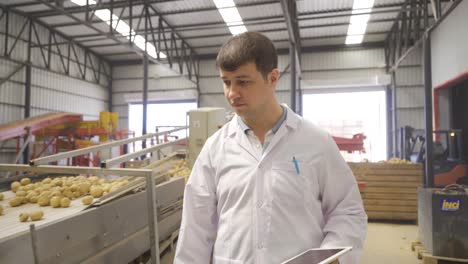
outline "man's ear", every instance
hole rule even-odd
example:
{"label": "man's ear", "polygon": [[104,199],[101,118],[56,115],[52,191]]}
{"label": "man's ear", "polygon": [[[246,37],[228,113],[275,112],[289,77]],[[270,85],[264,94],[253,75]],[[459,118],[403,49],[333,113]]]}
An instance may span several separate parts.
{"label": "man's ear", "polygon": [[276,86],[278,82],[279,78],[279,70],[276,68],[272,70],[269,75],[269,79],[271,83],[271,84]]}

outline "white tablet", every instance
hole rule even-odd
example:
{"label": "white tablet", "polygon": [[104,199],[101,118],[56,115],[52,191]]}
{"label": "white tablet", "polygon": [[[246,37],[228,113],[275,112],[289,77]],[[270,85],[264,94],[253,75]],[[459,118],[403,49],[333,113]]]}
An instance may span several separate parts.
{"label": "white tablet", "polygon": [[318,248],[310,249],[292,258],[281,263],[283,264],[327,264],[331,263],[347,252],[351,251],[352,247],[340,247],[338,248]]}

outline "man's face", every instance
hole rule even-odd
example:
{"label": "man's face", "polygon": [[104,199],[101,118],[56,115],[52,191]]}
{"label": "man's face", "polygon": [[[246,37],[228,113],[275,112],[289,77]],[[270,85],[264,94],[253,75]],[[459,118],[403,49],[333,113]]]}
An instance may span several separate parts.
{"label": "man's face", "polygon": [[274,94],[279,75],[279,73],[277,69],[272,70],[265,79],[257,69],[255,63],[251,62],[243,65],[233,71],[227,71],[220,69],[220,77],[223,81],[224,85],[224,93],[226,98],[238,115],[248,118],[254,118],[263,112],[270,103],[274,103],[275,98]]}

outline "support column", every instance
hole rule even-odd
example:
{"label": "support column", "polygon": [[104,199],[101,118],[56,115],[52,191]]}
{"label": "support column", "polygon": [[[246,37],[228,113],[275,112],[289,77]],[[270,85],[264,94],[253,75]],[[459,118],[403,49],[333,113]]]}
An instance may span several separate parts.
{"label": "support column", "polygon": [[431,72],[432,74],[431,62],[430,35],[428,32],[426,32],[423,43],[423,65],[424,69],[423,73],[424,83],[424,93],[425,127],[426,148],[425,167],[425,174],[424,185],[426,188],[430,188],[434,186],[433,161],[433,117],[432,96],[433,92],[432,85],[432,79]]}
{"label": "support column", "polygon": [[[143,118],[142,131],[142,135],[148,134],[147,133],[147,111],[148,91],[148,58],[146,54],[145,54],[143,58],[143,108],[143,112],[142,114]],[[142,148],[146,148],[146,140],[143,140]]]}

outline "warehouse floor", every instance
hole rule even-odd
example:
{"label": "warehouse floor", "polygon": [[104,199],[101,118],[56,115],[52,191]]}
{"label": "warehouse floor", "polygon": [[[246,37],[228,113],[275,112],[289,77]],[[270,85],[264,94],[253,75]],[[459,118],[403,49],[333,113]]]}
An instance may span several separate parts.
{"label": "warehouse floor", "polygon": [[[408,223],[369,223],[368,228],[368,234],[363,254],[361,258],[361,264],[374,264],[378,262],[388,264],[417,264],[422,263],[417,258],[415,253],[411,251],[411,242],[416,241],[417,239],[417,225]],[[167,252],[161,260],[161,264],[171,264],[173,260],[173,252]]]}

